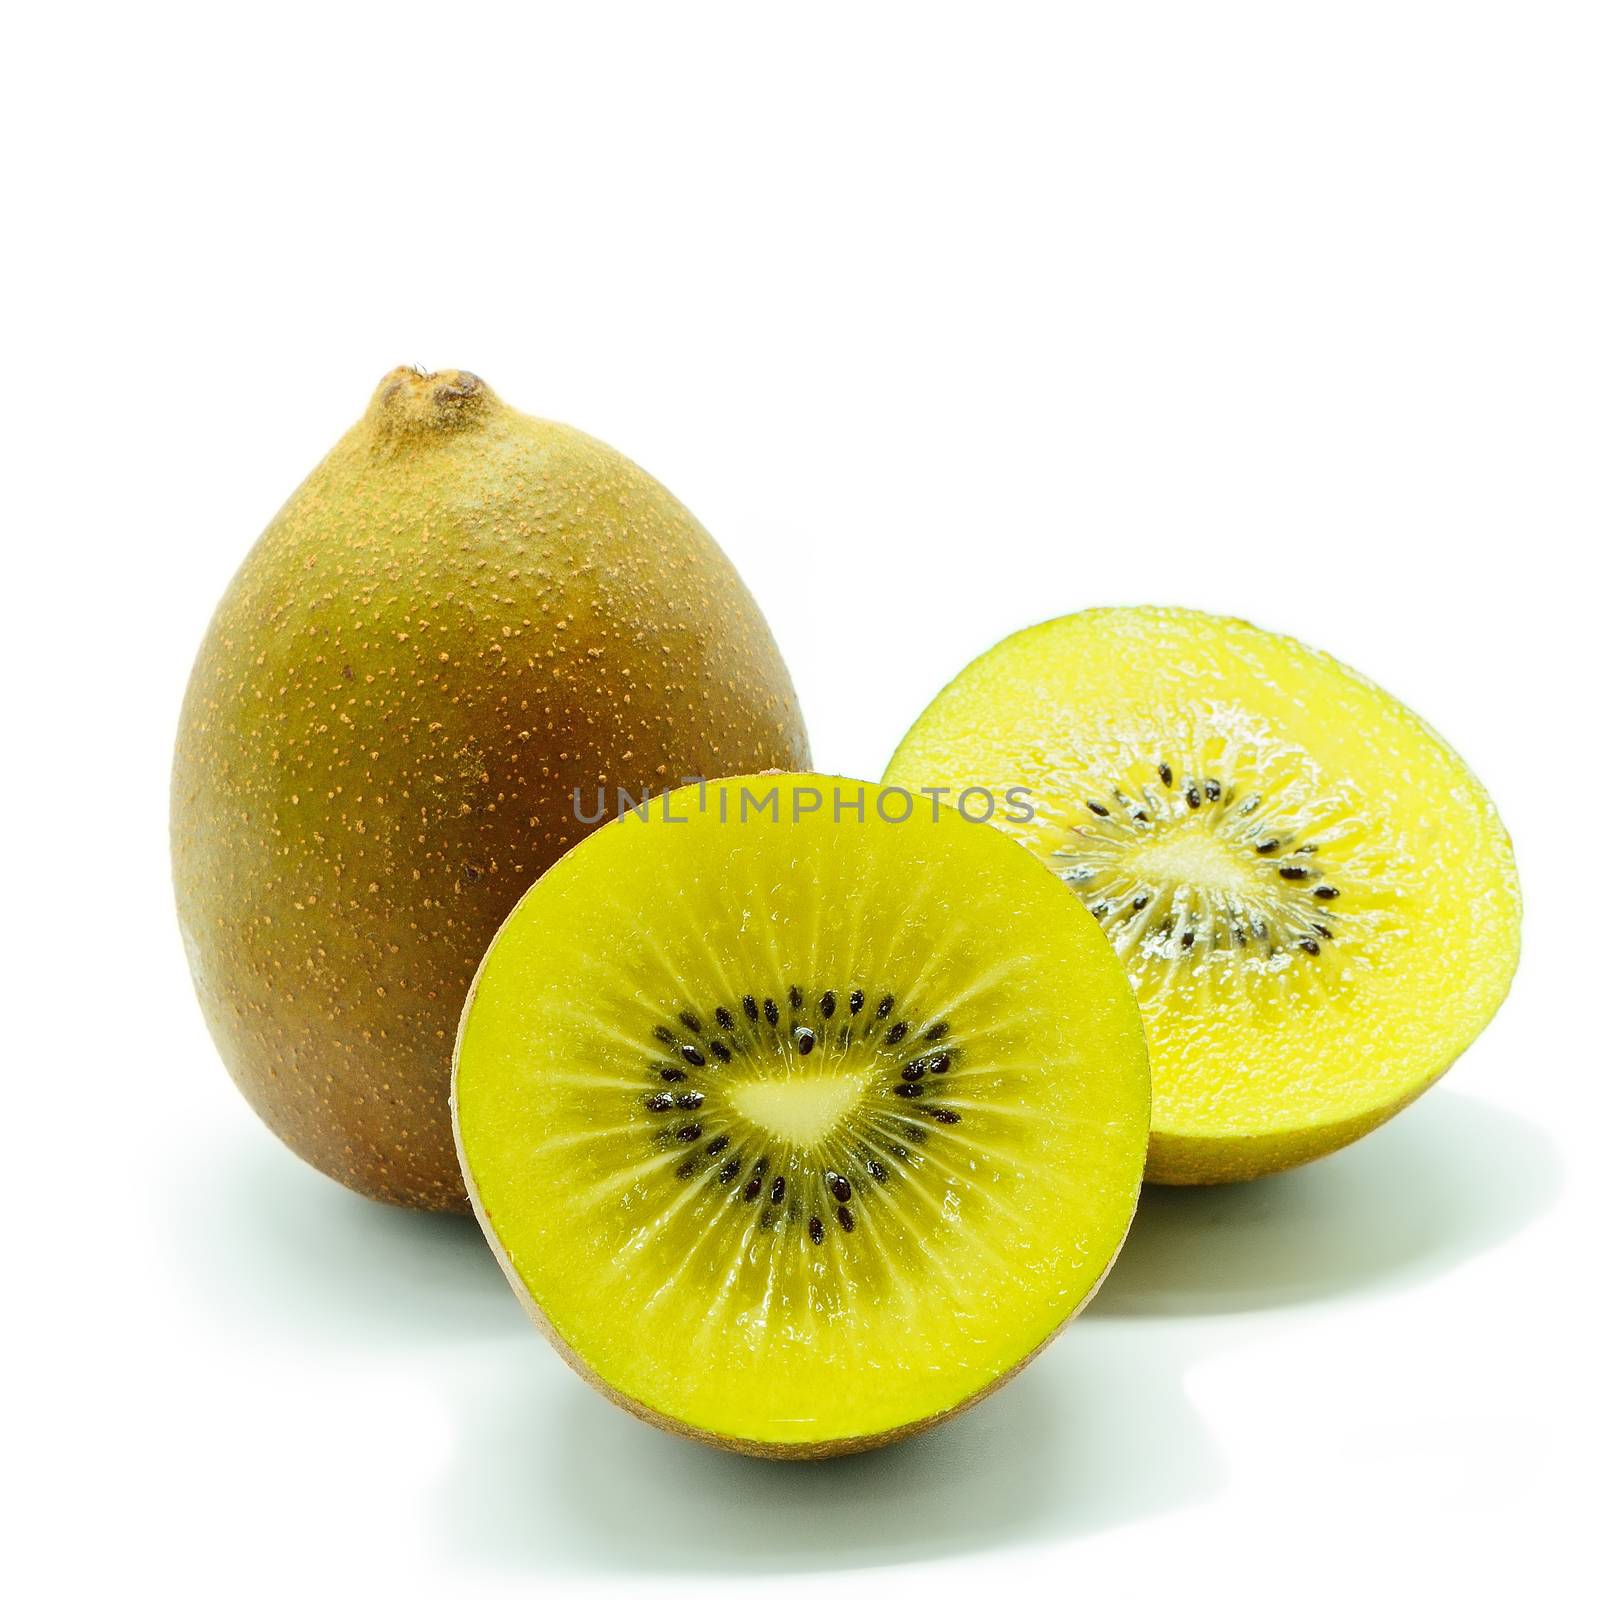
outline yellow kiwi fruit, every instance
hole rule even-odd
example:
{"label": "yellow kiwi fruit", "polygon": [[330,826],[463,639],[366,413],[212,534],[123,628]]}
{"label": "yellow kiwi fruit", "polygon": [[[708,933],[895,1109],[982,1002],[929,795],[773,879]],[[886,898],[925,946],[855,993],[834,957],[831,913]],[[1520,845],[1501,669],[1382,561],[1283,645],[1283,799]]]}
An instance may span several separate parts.
{"label": "yellow kiwi fruit", "polygon": [[595,832],[531,888],[492,942],[461,1020],[453,1099],[463,1167],[479,1218],[522,1302],[576,1370],[628,1411],[683,1436],[752,1455],[814,1458],[885,1445],[954,1415],[1013,1376],[1087,1301],[1112,1263],[1134,1213],[1148,1135],[1149,1075],[1137,1007],[1120,962],[1078,899],[1024,849],[947,809],[860,781],[795,775],[736,778],[674,792]]}
{"label": "yellow kiwi fruit", "polygon": [[1250,1179],[1328,1154],[1382,1123],[1432,1085],[1489,1021],[1509,989],[1519,952],[1520,896],[1510,842],[1491,799],[1461,759],[1423,720],[1367,679],[1321,651],[1239,620],[1175,608],[1114,608],[1081,612],[1014,634],[964,670],[933,700],[891,759],[885,782],[938,790],[1021,841],[1078,892],[1126,964],[1145,1019],[1154,1087],[1149,1179],[1169,1184]]}
{"label": "yellow kiwi fruit", "polygon": [[807,743],[794,689],[763,617],[733,568],[700,524],[661,484],[613,449],[573,428],[517,413],[472,373],[399,368],[381,382],[366,412],[274,517],[229,585],[199,649],[181,715],[171,787],[171,853],[182,933],[199,1000],[226,1067],[259,1115],[300,1156],[349,1187],[386,1201],[423,1208],[466,1208],[447,1107],[451,1052],[463,999],[495,929],[528,886],[617,803],[691,778],[808,764]]}

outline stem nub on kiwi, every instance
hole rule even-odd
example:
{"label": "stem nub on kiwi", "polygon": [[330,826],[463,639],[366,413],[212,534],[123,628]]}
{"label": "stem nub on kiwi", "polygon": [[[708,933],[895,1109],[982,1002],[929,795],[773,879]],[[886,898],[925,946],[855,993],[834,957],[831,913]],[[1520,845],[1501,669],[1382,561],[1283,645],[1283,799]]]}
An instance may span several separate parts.
{"label": "stem nub on kiwi", "polygon": [[673,1431],[747,1453],[812,1458],[868,1448],[920,1430],[966,1406],[1013,1374],[1084,1304],[1114,1259],[1133,1213],[1147,1140],[1149,1077],[1137,1008],[1121,965],[1088,914],[1059,878],[992,829],[847,779],[774,776],[705,785],[601,828],[530,889],[495,938],[472,988],[457,1041],[454,1102],[460,1156],[476,1211],[514,1288],[569,1362],[624,1408]]}
{"label": "stem nub on kiwi", "polygon": [[1490,798],[1459,757],[1420,719],[1368,680],[1321,652],[1239,621],[1186,610],[1136,608],[1085,611],[1013,635],[967,668],[928,707],[892,758],[885,781],[906,787],[1028,792],[1028,805],[997,808],[994,822],[1026,845],[1079,894],[1128,968],[1146,1023],[1155,1089],[1148,1178],[1169,1183],[1231,1182],[1290,1167],[1340,1148],[1386,1120],[1435,1081],[1487,1023],[1506,993],[1518,958],[1520,898],[1510,844]]}
{"label": "stem nub on kiwi", "polygon": [[382,381],[367,412],[276,515],[234,578],[202,643],[182,711],[172,783],[172,852],[180,923],[202,1008],[226,1065],[257,1112],[300,1156],[351,1187],[384,1200],[425,1208],[466,1208],[447,1107],[450,1046],[470,979],[495,929],[525,888],[585,832],[619,789],[635,797],[696,777],[809,763],[806,739],[791,682],[757,606],[709,535],[665,488],[615,451],[571,428],[518,414],[471,373],[397,370]]}

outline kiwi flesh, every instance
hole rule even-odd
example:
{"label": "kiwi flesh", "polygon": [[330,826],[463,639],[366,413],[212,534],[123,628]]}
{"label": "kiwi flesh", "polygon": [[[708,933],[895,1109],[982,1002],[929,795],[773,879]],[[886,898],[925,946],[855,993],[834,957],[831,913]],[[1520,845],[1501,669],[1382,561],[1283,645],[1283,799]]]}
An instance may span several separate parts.
{"label": "kiwi flesh", "polygon": [[457,1041],[453,1102],[462,1166],[476,1211],[515,1290],[569,1363],[619,1405],[670,1431],[748,1454],[812,1458],[865,1449],[918,1431],[970,1404],[1014,1373],[1086,1302],[1115,1257],[1134,1211],[1147,1136],[1149,1075],[1137,1009],[1122,967],[1090,916],[1058,878],[995,831],[867,783],[809,776],[760,776],[679,790],[601,828],[533,885],[496,936],[473,985]]}
{"label": "kiwi flesh", "polygon": [[1143,1012],[1155,1084],[1148,1179],[1168,1184],[1248,1179],[1328,1154],[1382,1123],[1430,1086],[1485,1026],[1507,992],[1518,959],[1520,898],[1509,838],[1484,787],[1430,727],[1374,684],[1322,652],[1229,618],[1180,609],[1125,608],[1085,611],[1015,634],[968,667],[927,707],[889,763],[887,783],[1011,797],[992,817],[1076,890],[1126,964]]}
{"label": "kiwi flesh", "polygon": [[198,652],[181,717],[172,779],[171,840],[178,913],[197,993],[222,1058],[252,1106],[294,1151],[344,1184],[379,1199],[417,1207],[466,1209],[447,1111],[451,1047],[468,985],[493,932],[526,887],[599,819],[601,790],[639,795],[692,777],[808,764],[807,742],[791,682],[761,614],[732,567],[701,526],[664,487],[613,449],[571,428],[516,413],[471,373],[401,369],[383,379],[367,411],[276,515],[231,582]]}

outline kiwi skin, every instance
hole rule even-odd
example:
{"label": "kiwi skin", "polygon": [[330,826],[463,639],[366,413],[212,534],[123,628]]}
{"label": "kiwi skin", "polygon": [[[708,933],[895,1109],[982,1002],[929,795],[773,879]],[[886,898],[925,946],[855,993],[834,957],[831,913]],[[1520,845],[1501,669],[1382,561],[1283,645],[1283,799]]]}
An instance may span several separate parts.
{"label": "kiwi skin", "polygon": [[454,1087],[455,1066],[481,968],[471,984],[459,1021],[452,1070],[451,1114],[458,1160],[470,1206],[503,1273],[528,1317],[572,1370],[600,1394],[636,1418],[680,1438],[746,1456],[772,1460],[815,1461],[862,1453],[908,1440],[970,1409],[1002,1388],[1030,1364],[1083,1312],[1104,1284],[1125,1245],[1135,1212],[1130,1210],[1128,1224],[1102,1274],[1069,1315],[1044,1340],[1018,1362],[956,1406],[878,1433],[794,1444],[749,1439],[695,1427],[645,1405],[602,1379],[558,1332],[528,1290],[503,1247],[473,1177],[461,1136]]}
{"label": "kiwi skin", "polygon": [[529,884],[592,827],[574,819],[573,791],[657,791],[684,778],[806,766],[809,748],[792,684],[759,608],[707,532],[663,486],[611,448],[569,427],[516,413],[470,372],[397,369],[381,382],[367,411],[275,516],[228,587],[197,655],[180,718],[171,789],[171,847],[178,914],[198,999],[225,1065],[259,1116],[303,1159],[353,1189],[383,1201],[430,1210],[468,1208],[447,1109],[451,1048],[467,988],[496,928]]}
{"label": "kiwi skin", "polygon": [[1354,1117],[1280,1132],[1238,1136],[1228,1139],[1194,1137],[1152,1130],[1145,1174],[1146,1183],[1178,1187],[1220,1185],[1246,1182],[1292,1169],[1323,1158],[1359,1140],[1416,1101],[1446,1068],[1442,1072],[1415,1086],[1398,1099]]}

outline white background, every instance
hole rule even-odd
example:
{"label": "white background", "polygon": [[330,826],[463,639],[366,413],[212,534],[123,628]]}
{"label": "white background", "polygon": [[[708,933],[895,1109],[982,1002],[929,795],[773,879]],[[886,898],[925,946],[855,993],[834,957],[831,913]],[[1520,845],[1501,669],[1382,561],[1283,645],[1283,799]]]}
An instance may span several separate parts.
{"label": "white background", "polygon": [[[817,1586],[878,1596],[1075,1590],[1112,1595],[1544,1591],[1587,1567],[1592,1516],[1595,1041],[1593,546],[1597,529],[1597,31],[1591,6],[1255,6],[39,7],[10,20],[5,56],[4,596],[8,1222],[3,1555],[17,1593],[521,1595],[588,1579],[644,1590]],[[1528,904],[1524,965],[1505,1011],[1439,1090],[1360,1146],[1309,1170],[1235,1191],[1151,1194],[1101,1300],[1030,1372],[965,1419],[901,1449],[815,1468],[745,1462],[655,1434],[586,1391],[527,1326],[469,1222],[388,1212],[301,1167],[256,1124],[216,1061],[188,986],[166,885],[166,771],[183,680],[212,606],[257,532],[398,362],[472,367],[518,407],[576,423],[634,455],[696,509],[759,595],[797,681],[820,767],[874,777],[925,700],[968,659],[1015,627],[1097,602],[1167,601],[1235,612],[1335,651],[1414,705],[1463,751],[1499,800],[1518,846]]]}

